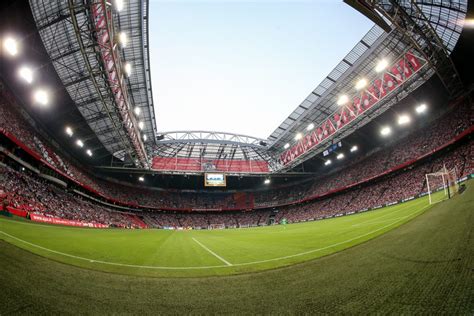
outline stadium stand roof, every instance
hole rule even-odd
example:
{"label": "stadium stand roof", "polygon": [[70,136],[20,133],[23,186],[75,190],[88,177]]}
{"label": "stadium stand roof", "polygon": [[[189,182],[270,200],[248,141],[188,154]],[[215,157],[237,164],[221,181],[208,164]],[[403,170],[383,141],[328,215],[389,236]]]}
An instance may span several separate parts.
{"label": "stadium stand roof", "polygon": [[[273,155],[278,156],[286,150],[285,144],[295,145],[294,137],[299,133],[304,133],[308,124],[320,125],[341,107],[336,104],[339,96],[350,92],[356,81],[362,76],[368,76],[376,66],[379,59],[384,58],[394,61],[404,52],[410,49],[422,52],[428,46],[427,41],[433,41],[445,51],[447,60],[462,31],[462,22],[465,17],[467,9],[467,1],[459,1],[399,1],[396,8],[393,1],[379,0],[381,1],[360,1],[369,4],[373,10],[383,8],[387,13],[381,17],[393,27],[389,33],[384,32],[382,28],[375,25],[335,68],[308,96],[281,124],[269,137],[270,149]],[[360,119],[337,134],[316,146],[310,152],[300,156],[284,167],[281,171],[287,170],[323,151],[329,143],[338,141],[362,126],[409,94],[434,74],[438,72],[438,68],[443,67],[452,74],[447,76],[457,76],[456,69],[444,66],[450,62],[446,60],[444,65],[435,64],[440,56],[429,55],[434,59],[427,58],[429,66],[420,71],[411,81],[405,83],[403,89],[398,89],[397,93],[379,103],[377,107],[363,115]],[[390,20],[391,14],[400,19],[414,23],[404,27],[394,24],[397,20]],[[447,90],[455,90],[448,86]],[[434,30],[431,34],[428,30]]]}
{"label": "stadium stand roof", "polygon": [[[148,1],[128,1],[121,12],[111,9],[108,2],[98,1],[95,6],[77,1],[30,1],[31,9],[44,45],[56,70],[66,89],[90,127],[111,154],[123,161],[127,160],[140,167],[147,167],[146,155],[141,135],[147,135],[147,142],[155,142],[156,123],[152,99],[148,45]],[[127,32],[128,44],[120,49],[111,48],[119,52],[121,59],[114,59],[118,78],[123,75],[120,62],[125,60],[132,65],[133,71],[128,78],[123,77],[124,89],[118,92],[108,79],[110,72],[107,68],[109,65],[99,53],[101,48],[105,46],[98,36],[97,23],[97,9],[100,4],[104,10],[109,36],[118,35],[118,30]],[[124,112],[119,109],[116,97],[119,93],[124,96],[128,114],[124,119]],[[140,110],[140,116],[133,114],[137,106]],[[139,120],[143,122],[142,129],[137,125]]]}
{"label": "stadium stand roof", "polygon": [[[158,133],[157,145],[153,148],[153,156],[171,158],[199,159],[204,166],[202,170],[215,168],[218,161],[244,161],[250,164],[253,162],[263,162],[266,164],[260,168],[250,168],[248,170],[238,169],[234,169],[234,171],[245,173],[268,173],[269,171],[278,170],[280,166],[278,161],[269,155],[267,148],[267,140],[256,138],[252,136],[221,132],[201,131],[171,131],[173,132]],[[230,168],[227,173],[233,173],[232,168]]]}
{"label": "stadium stand roof", "polygon": [[[365,9],[374,11],[392,29],[387,34],[381,26],[375,25],[335,68],[281,124],[266,140],[229,133],[192,131],[157,133],[152,94],[148,45],[148,0],[126,0],[123,10],[113,9],[115,3],[102,0],[86,2],[72,0],[66,1],[30,0],[30,5],[40,36],[55,69],[70,97],[85,120],[90,134],[84,138],[99,139],[106,151],[124,163],[115,166],[126,167],[149,168],[155,157],[170,158],[189,158],[205,160],[221,160],[232,159],[254,161],[263,160],[268,163],[268,173],[287,172],[321,152],[331,143],[341,140],[372,120],[411,93],[436,73],[448,91],[455,94],[459,86],[456,70],[448,57],[459,38],[467,9],[467,1],[414,1],[371,0],[345,1],[366,5]],[[409,51],[413,51],[426,65],[392,94],[307,152],[284,165],[280,158],[288,145],[295,145],[295,134],[306,133],[307,126],[311,124],[318,127],[340,108],[336,101],[340,95],[349,93],[360,76],[374,77],[373,70],[382,57],[394,62]],[[97,8],[102,9],[111,43],[117,43],[109,50],[117,52],[118,58],[114,59],[119,84],[115,85],[110,79],[109,63],[104,56]],[[116,38],[120,31],[125,32],[128,38],[127,46],[120,45]],[[131,63],[133,70],[129,76],[124,76],[125,62]],[[125,108],[117,99],[117,95],[125,96]]]}

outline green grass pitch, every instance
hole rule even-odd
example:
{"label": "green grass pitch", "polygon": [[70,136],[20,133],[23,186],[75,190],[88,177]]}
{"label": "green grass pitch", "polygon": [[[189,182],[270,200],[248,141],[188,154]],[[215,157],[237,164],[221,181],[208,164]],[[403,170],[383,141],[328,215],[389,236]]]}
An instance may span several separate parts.
{"label": "green grass pitch", "polygon": [[158,312],[181,313],[261,313],[292,312],[399,313],[440,312],[462,314],[473,313],[473,242],[472,238],[474,195],[471,181],[465,194],[429,207],[426,197],[398,205],[360,214],[313,222],[257,228],[205,231],[191,231],[88,229],[35,224],[23,221],[0,218],[0,248],[0,283],[3,290],[0,294],[0,313],[23,312],[153,313]]}

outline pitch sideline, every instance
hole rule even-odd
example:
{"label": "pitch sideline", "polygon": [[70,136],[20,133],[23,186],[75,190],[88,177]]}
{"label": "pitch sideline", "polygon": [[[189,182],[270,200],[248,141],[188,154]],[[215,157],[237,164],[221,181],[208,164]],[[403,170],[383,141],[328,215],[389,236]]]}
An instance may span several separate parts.
{"label": "pitch sideline", "polygon": [[[408,216],[404,216],[391,223],[369,232],[331,245],[291,255],[275,258],[256,261],[243,263],[238,263],[229,265],[203,266],[179,267],[154,266],[138,265],[118,263],[92,259],[73,255],[54,250],[23,240],[0,230],[0,234],[4,235],[20,242],[45,251],[72,258],[93,263],[98,263],[106,265],[119,266],[135,268],[166,270],[196,270],[201,269],[224,268],[257,264],[288,259],[313,253],[328,249],[337,246],[347,243],[372,234],[391,226],[405,219]],[[431,206],[430,204],[409,215],[410,216],[417,214]]]}

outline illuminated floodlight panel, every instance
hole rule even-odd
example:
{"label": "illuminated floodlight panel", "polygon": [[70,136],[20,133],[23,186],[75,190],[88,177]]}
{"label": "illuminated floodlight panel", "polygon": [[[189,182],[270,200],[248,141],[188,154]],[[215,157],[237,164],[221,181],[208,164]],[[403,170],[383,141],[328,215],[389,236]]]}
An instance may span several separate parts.
{"label": "illuminated floodlight panel", "polygon": [[32,69],[26,66],[24,66],[19,69],[18,73],[21,79],[30,84],[33,82],[33,73]]}
{"label": "illuminated floodlight panel", "polygon": [[418,114],[420,114],[424,113],[427,109],[427,105],[423,103],[423,104],[418,105],[415,109]]}
{"label": "illuminated floodlight panel", "polygon": [[39,89],[35,91],[33,95],[35,102],[41,105],[46,106],[49,102],[49,95],[47,91],[43,89]]}
{"label": "illuminated floodlight panel", "polygon": [[388,126],[386,126],[382,128],[380,132],[382,136],[387,136],[391,134],[391,128]]}
{"label": "illuminated floodlight panel", "polygon": [[18,45],[17,41],[13,38],[12,37],[8,37],[3,40],[3,49],[11,56],[16,56],[18,53]]}

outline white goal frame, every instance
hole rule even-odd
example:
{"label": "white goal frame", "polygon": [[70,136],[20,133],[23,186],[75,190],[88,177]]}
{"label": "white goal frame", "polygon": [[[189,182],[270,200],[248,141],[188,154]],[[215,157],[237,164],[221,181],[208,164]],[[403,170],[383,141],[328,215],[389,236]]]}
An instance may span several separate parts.
{"label": "white goal frame", "polygon": [[[432,173],[428,173],[425,175],[426,179],[427,186],[429,199],[429,203],[432,204],[443,201],[444,200],[449,199],[459,191],[459,186],[457,182],[457,168],[455,167],[449,170],[448,170],[444,164],[442,169],[436,172]],[[439,191],[444,191],[444,196],[439,200],[433,202],[432,194]],[[432,182],[430,186],[430,177],[441,177],[442,185],[437,185]]]}

